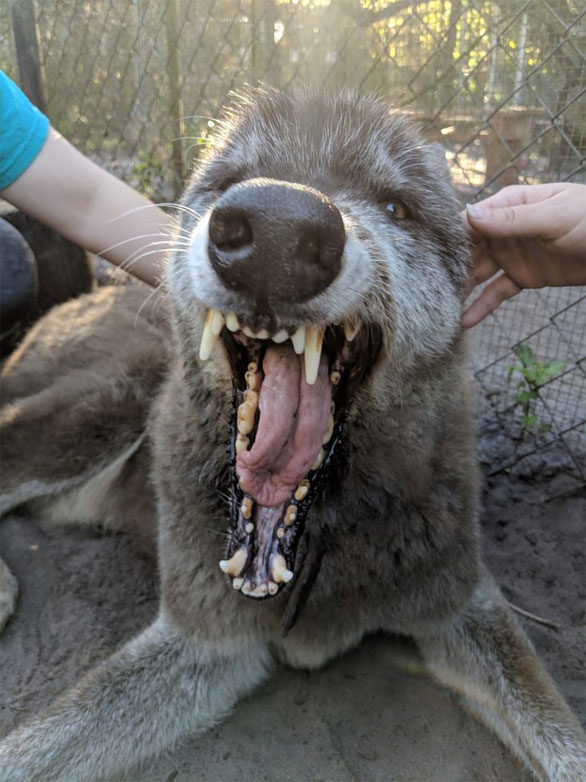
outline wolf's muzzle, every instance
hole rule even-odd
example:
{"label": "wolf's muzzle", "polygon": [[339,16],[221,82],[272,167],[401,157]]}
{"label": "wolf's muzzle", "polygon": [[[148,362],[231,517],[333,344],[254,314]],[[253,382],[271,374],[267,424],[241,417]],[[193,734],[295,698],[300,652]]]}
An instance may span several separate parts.
{"label": "wolf's muzzle", "polygon": [[340,270],[345,241],[345,230],[340,212],[326,196],[312,188],[271,179],[254,179],[231,187],[218,201],[210,217],[208,250],[210,261],[215,271],[227,287],[252,297],[259,312],[272,313],[281,302],[302,302],[320,293],[335,279]]}

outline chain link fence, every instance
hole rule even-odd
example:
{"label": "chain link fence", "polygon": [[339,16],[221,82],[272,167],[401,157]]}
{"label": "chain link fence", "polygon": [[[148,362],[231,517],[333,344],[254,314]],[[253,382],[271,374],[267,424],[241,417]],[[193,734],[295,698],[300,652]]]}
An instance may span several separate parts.
{"label": "chain link fence", "polygon": [[[30,5],[38,44],[42,99],[53,125],[93,159],[156,200],[175,199],[201,147],[207,145],[214,123],[231,90],[259,81],[282,88],[299,83],[353,87],[382,93],[415,118],[430,138],[443,143],[456,186],[466,201],[482,197],[507,184],[566,180],[584,183],[586,152],[586,9],[580,0],[430,0],[423,2],[372,0],[133,0],[123,3],[112,0],[20,0],[0,6],[0,67],[21,83],[32,53],[20,16]],[[565,477],[559,491],[573,490],[585,483],[586,422],[585,403],[586,365],[585,298],[580,288],[525,292],[506,304],[474,330],[471,358],[475,375],[506,442],[490,458],[493,469],[535,470],[536,461],[562,464]],[[554,369],[531,403],[531,426],[519,397],[528,387],[519,371],[510,372],[524,346],[532,348],[534,361]]]}

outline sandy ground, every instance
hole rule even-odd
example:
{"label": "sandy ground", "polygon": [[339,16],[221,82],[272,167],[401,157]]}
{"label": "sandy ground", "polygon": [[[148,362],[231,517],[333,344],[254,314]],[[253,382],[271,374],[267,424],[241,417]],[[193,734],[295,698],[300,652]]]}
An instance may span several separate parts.
{"label": "sandy ground", "polygon": [[[319,672],[308,673],[283,669],[253,696],[239,704],[228,721],[141,772],[126,778],[135,782],[218,782],[239,779],[282,781],[342,782],[348,780],[451,780],[523,780],[523,771],[492,736],[457,704],[452,695],[433,684],[418,669],[417,656],[405,640],[373,636],[358,649]],[[35,520],[13,515],[0,524],[0,549],[21,584],[20,606],[0,640],[0,734],[5,733],[29,715],[38,712],[90,667],[147,624],[157,610],[155,570],[129,538],[70,528],[44,531]],[[586,530],[583,500],[577,493],[543,503],[550,482],[560,479],[555,469],[489,476],[490,462],[507,443],[488,410],[480,422],[480,456],[486,473],[483,522],[486,558],[509,599],[515,604],[559,623],[559,631],[522,619],[538,651],[575,711],[586,723],[586,703],[582,664],[584,657],[584,615],[586,584],[583,549]]]}

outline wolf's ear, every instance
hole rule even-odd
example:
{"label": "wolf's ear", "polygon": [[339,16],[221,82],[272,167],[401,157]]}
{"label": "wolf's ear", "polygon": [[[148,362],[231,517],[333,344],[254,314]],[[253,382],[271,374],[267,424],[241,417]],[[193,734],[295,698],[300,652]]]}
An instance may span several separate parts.
{"label": "wolf's ear", "polygon": [[426,156],[430,164],[437,172],[441,177],[445,177],[448,182],[451,178],[450,168],[446,156],[446,149],[439,143],[435,142],[427,145],[425,147]]}

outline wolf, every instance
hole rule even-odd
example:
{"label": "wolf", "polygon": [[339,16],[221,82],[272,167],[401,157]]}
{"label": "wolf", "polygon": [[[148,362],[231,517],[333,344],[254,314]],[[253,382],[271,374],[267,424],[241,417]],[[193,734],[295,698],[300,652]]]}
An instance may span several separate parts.
{"label": "wolf", "polygon": [[[280,92],[259,87],[237,98],[189,183],[181,206],[182,218],[158,307],[135,287],[106,289],[61,306],[37,324],[4,368],[2,423],[3,475],[2,510],[30,506],[50,521],[102,522],[156,541],[161,597],[156,620],[38,717],[18,728],[0,743],[0,780],[97,779],[120,774],[213,725],[269,675],[276,661],[313,670],[357,645],[366,634],[381,631],[411,636],[435,680],[453,688],[540,780],[577,780],[586,776],[586,737],[537,657],[480,557],[473,406],[465,372],[465,344],[459,323],[469,257],[466,237],[443,157],[381,98],[354,93]],[[14,609],[16,585],[6,566],[2,569],[4,618]]]}

